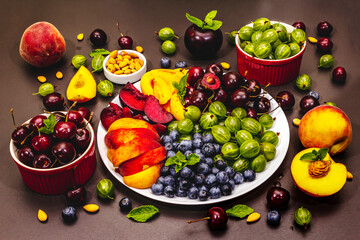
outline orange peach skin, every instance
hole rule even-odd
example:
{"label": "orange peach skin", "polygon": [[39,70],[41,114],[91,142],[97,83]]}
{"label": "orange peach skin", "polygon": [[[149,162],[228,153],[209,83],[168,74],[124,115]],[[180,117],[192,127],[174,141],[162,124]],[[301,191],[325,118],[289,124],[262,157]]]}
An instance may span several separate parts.
{"label": "orange peach skin", "polygon": [[348,146],[351,142],[352,138],[352,130],[351,123],[347,115],[340,109],[336,107],[332,106],[325,105],[321,105],[312,109],[305,114],[301,120],[298,131],[300,140],[305,148],[315,147],[320,148],[330,148],[329,155],[335,155],[340,153],[344,151]]}
{"label": "orange peach skin", "polygon": [[153,131],[157,134],[157,132],[155,128],[150,124],[147,122],[143,120],[130,118],[120,118],[112,123],[109,128],[107,132],[110,132],[117,129],[124,128],[129,128],[127,129],[134,128],[146,128]]}
{"label": "orange peach skin", "polygon": [[134,174],[142,171],[162,161],[166,158],[166,150],[163,146],[158,148],[154,149],[140,155],[121,164],[118,169],[120,174],[123,176],[133,175]]}
{"label": "orange peach skin", "polygon": [[164,163],[162,162],[161,162],[157,164],[150,167],[145,170],[132,175],[127,176],[123,177],[123,180],[126,185],[135,188],[139,189],[143,189],[151,187],[157,180],[160,175],[160,170]]}
{"label": "orange peach skin", "polygon": [[108,148],[112,148],[115,149],[119,147],[136,138],[147,138],[152,139],[159,142],[160,141],[160,137],[158,134],[151,130],[146,128],[134,128],[130,129],[124,128],[120,128],[109,132],[105,135],[105,143]]}

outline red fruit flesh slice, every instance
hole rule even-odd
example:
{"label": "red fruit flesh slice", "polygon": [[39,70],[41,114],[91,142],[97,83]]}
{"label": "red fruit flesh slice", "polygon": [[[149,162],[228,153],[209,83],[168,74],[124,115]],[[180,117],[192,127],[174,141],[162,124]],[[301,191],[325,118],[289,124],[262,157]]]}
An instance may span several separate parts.
{"label": "red fruit flesh slice", "polygon": [[105,143],[108,148],[111,148],[116,149],[122,145],[126,144],[127,143],[136,138],[147,138],[152,139],[159,142],[160,140],[160,136],[152,130],[144,128],[122,128],[109,132],[105,135]]}
{"label": "red fruit flesh slice", "polygon": [[105,108],[101,111],[100,118],[102,124],[106,130],[107,130],[112,123],[118,119],[123,117],[123,112],[121,108],[117,105],[112,103],[110,103],[110,106]]}
{"label": "red fruit flesh slice", "polygon": [[206,88],[207,88],[215,90],[219,88],[221,84],[220,79],[215,75],[211,73],[206,73],[203,78],[202,77],[201,84]]}
{"label": "red fruit flesh slice", "polygon": [[145,102],[147,98],[147,96],[143,94],[130,83],[129,82],[120,90],[119,94],[119,98],[121,102],[124,106],[127,106],[132,109],[138,111],[143,111],[144,109]]}
{"label": "red fruit flesh slice", "polygon": [[158,99],[151,95],[149,95],[146,100],[145,103],[144,108],[144,112],[150,120],[156,123],[166,124],[173,120],[173,118],[172,114],[165,110],[160,104]]}
{"label": "red fruit flesh slice", "polygon": [[161,136],[166,133],[167,127],[164,125],[159,123],[155,123],[157,124],[152,125],[160,136]]}

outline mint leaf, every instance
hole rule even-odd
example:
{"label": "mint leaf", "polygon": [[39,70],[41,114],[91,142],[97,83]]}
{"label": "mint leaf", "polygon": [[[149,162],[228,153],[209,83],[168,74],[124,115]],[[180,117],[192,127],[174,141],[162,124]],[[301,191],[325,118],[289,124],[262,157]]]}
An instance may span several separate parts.
{"label": "mint leaf", "polygon": [[314,150],[316,149],[312,150],[312,152],[308,153],[306,153],[300,157],[300,160],[308,160],[319,161],[323,160],[326,156],[329,150],[328,148],[322,148],[317,151],[318,150]]}
{"label": "mint leaf", "polygon": [[300,160],[316,160],[316,155],[311,152],[312,153],[306,153],[300,157]]}
{"label": "mint leaf", "polygon": [[176,154],[177,159],[178,157],[179,162],[182,161],[186,160],[185,154],[184,156],[179,150]]}
{"label": "mint leaf", "polygon": [[243,218],[254,212],[254,209],[251,208],[245,205],[239,204],[238,204],[227,210],[226,211],[227,215],[232,217]]}
{"label": "mint leaf", "polygon": [[184,103],[185,105],[184,98],[186,94],[186,89],[188,74],[187,74],[183,76],[179,82],[173,81],[172,84],[175,89],[177,89],[177,93],[183,105]]}
{"label": "mint leaf", "polygon": [[137,208],[134,208],[127,214],[127,218],[131,218],[136,221],[139,222],[145,222],[152,218],[154,216],[159,213],[159,209],[152,205],[144,205]]}
{"label": "mint leaf", "polygon": [[186,14],[186,18],[191,22],[201,28],[203,28],[204,24],[205,23],[201,20],[195,17],[190,15],[187,13]]}
{"label": "mint leaf", "polygon": [[52,114],[50,114],[47,119],[43,119],[45,120],[43,121],[45,126],[40,128],[39,130],[41,133],[48,134],[52,134],[54,132],[54,128],[57,122],[56,123],[56,119],[54,115]]}
{"label": "mint leaf", "polygon": [[205,17],[205,23],[207,19],[210,20],[208,19],[213,20],[214,19],[217,13],[217,10],[213,10],[209,12]]}
{"label": "mint leaf", "polygon": [[200,161],[200,157],[194,153],[191,153],[187,158],[187,165],[194,165]]}
{"label": "mint leaf", "polygon": [[187,166],[187,161],[182,161],[178,163],[177,164],[175,168],[176,172],[177,173],[181,170],[186,166]]}
{"label": "mint leaf", "polygon": [[211,20],[213,21],[212,25],[206,25],[202,28],[205,29],[209,29],[215,31],[219,29],[222,25],[222,21],[215,20]]}
{"label": "mint leaf", "polygon": [[98,55],[107,55],[111,53],[107,50],[105,49],[96,49],[92,51],[89,53],[89,56],[93,58]]}
{"label": "mint leaf", "polygon": [[329,148],[321,148],[318,152],[319,156],[319,160],[323,160],[326,156],[329,151]]}
{"label": "mint leaf", "polygon": [[169,166],[177,163],[178,159],[177,156],[173,156],[173,157],[168,158],[165,163],[165,166]]}

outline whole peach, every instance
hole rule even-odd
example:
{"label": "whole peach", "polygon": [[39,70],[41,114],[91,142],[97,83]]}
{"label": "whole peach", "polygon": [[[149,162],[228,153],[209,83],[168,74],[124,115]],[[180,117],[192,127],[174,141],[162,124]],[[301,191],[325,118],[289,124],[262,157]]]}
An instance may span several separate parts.
{"label": "whole peach", "polygon": [[41,68],[49,66],[54,64],[60,60],[64,56],[66,47],[65,41],[62,35],[56,27],[50,23],[41,21],[33,24],[26,29],[23,34],[21,40],[19,50],[21,56],[25,61],[34,66]]}

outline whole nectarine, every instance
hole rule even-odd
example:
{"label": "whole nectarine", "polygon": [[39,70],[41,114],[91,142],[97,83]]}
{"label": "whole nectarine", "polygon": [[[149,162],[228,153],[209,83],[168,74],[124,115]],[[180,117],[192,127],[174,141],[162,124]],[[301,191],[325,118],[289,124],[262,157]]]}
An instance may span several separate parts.
{"label": "whole nectarine", "polygon": [[329,155],[335,155],[340,153],[344,151],[348,146],[351,142],[352,138],[352,129],[350,120],[348,117],[340,108],[332,106],[326,105],[321,105],[312,109],[305,114],[301,120],[298,131],[301,142],[305,148],[315,147],[318,148],[330,148]]}
{"label": "whole nectarine", "polygon": [[46,22],[36,22],[27,28],[24,32],[21,39],[19,50],[21,56],[25,61],[34,66],[41,68],[49,66],[54,64],[62,58],[65,53],[66,47],[65,41],[62,35],[56,27],[50,23]]}

